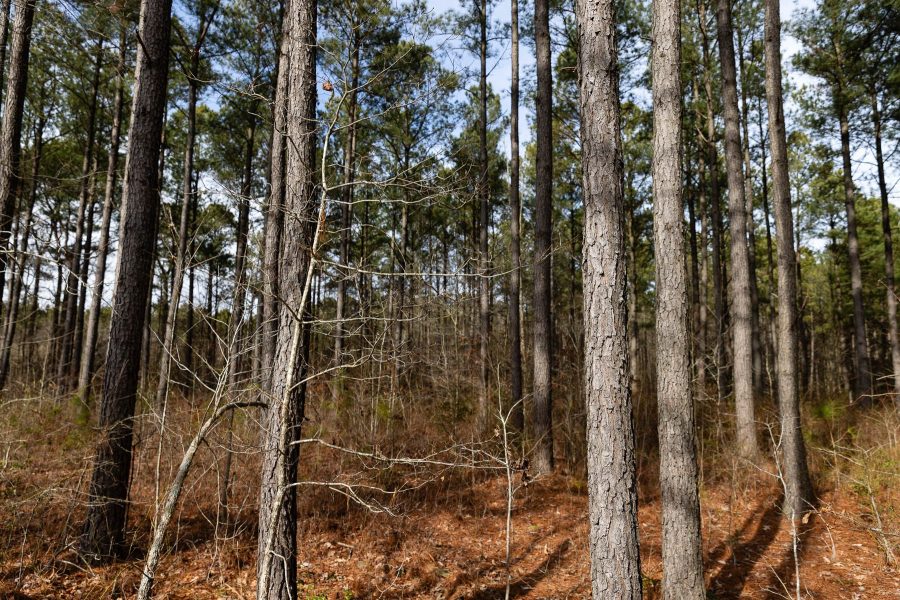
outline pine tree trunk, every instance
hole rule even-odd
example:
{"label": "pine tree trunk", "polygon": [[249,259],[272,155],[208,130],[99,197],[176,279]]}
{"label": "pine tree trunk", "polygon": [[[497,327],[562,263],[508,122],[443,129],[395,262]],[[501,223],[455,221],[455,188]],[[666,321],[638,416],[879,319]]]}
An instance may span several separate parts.
{"label": "pine tree trunk", "polygon": [[511,391],[511,424],[513,429],[520,434],[524,433],[525,421],[523,403],[522,345],[520,314],[521,286],[520,226],[521,214],[520,192],[519,119],[519,49],[518,0],[511,0],[511,75],[510,142],[510,186],[509,190],[510,204],[510,246],[511,264],[509,296],[509,328]]}
{"label": "pine tree trunk", "polygon": [[843,179],[846,211],[851,290],[853,305],[854,363],[855,372],[854,385],[854,398],[865,406],[871,402],[872,384],[868,345],[866,335],[862,272],[857,227],[855,201],[855,188],[852,176],[852,170],[849,125],[847,110],[843,100],[839,100],[838,110],[843,166]]}
{"label": "pine tree trunk", "polygon": [[24,106],[26,95],[29,58],[32,30],[36,0],[16,0],[9,65],[10,75],[7,82],[2,123],[0,130],[0,257],[0,298],[2,298],[10,262],[8,250],[17,198],[21,184],[21,141]]}
{"label": "pine tree trunk", "polygon": [[594,599],[641,599],[641,579],[638,541],[635,443],[628,363],[623,181],[615,13],[613,0],[577,0],[576,7],[579,48],[579,76],[585,219],[583,257],[585,344],[585,386],[587,417],[587,452],[592,594]]}
{"label": "pine tree trunk", "polygon": [[882,120],[877,95],[873,90],[871,97],[873,126],[875,134],[875,143],[878,180],[881,203],[882,228],[884,240],[885,274],[886,300],[891,361],[893,371],[895,403],[900,402],[900,337],[898,337],[897,316],[897,298],[895,290],[893,246],[892,241],[892,228],[889,199],[885,174],[885,165],[882,144]]}
{"label": "pine tree trunk", "polygon": [[723,91],[723,106],[725,121],[725,151],[729,204],[729,220],[731,236],[731,252],[732,276],[730,289],[731,295],[733,366],[737,445],[740,456],[747,460],[756,461],[759,453],[757,441],[754,407],[752,348],[752,331],[750,293],[750,270],[746,228],[746,209],[741,152],[741,145],[731,8],[731,0],[718,0],[717,15],[717,33],[721,66]]}
{"label": "pine tree trunk", "polygon": [[682,154],[681,15],[679,0],[654,0],[652,33],[653,154],[652,159],[654,240],[656,251],[657,304],[656,309],[658,430],[660,449],[660,479],[662,506],[663,597],[669,600],[703,600],[705,596],[701,543],[697,453],[695,442],[690,357],[690,322],[688,304],[682,188]]}
{"label": "pine tree trunk", "polygon": [[123,25],[120,32],[115,94],[113,105],[112,122],[108,155],[103,207],[91,299],[91,305],[87,322],[78,385],[79,390],[78,394],[82,401],[89,403],[90,389],[95,370],[97,345],[107,259],[109,252],[109,236],[117,185],[121,123],[122,119],[124,88],[124,73],[127,49],[126,39],[127,31]]}
{"label": "pine tree trunk", "polygon": [[[302,383],[309,354],[309,328],[302,325],[295,312],[306,315],[312,270],[313,231],[316,226],[315,152],[316,142],[316,5],[312,0],[294,0],[285,7],[282,48],[287,55],[284,89],[287,93],[283,98],[276,97],[276,111],[281,103],[286,103],[286,137],[291,140],[284,165],[285,213],[282,255],[291,259],[280,262],[280,286],[282,302],[292,310],[281,310],[272,372],[269,407],[263,417],[263,449],[259,518],[257,590],[257,600],[286,600],[296,597],[297,526],[296,489],[292,484],[296,481],[299,453],[297,444],[303,419],[305,387]],[[273,152],[273,178],[276,171],[274,163],[281,158]],[[279,247],[267,247],[267,252],[278,252]]]}
{"label": "pine tree trunk", "polygon": [[552,341],[551,286],[552,190],[552,72],[549,21],[549,0],[535,0],[534,30],[535,34],[537,84],[536,95],[536,130],[534,232],[534,308],[533,331],[534,341],[532,431],[534,447],[532,465],[536,473],[548,473],[554,469],[552,406]]}
{"label": "pine tree trunk", "polygon": [[116,283],[102,398],[98,438],[81,550],[88,559],[101,560],[118,553],[122,548],[131,465],[133,421],[140,364],[141,342],[147,298],[151,284],[153,251],[160,199],[158,163],[167,85],[171,6],[171,0],[142,0],[138,33],[142,42],[138,44],[131,124],[128,139],[144,142],[129,145],[123,197],[124,210],[121,221],[117,256]]}
{"label": "pine tree trunk", "polygon": [[806,460],[806,454],[800,419],[797,327],[798,323],[797,302],[798,287],[797,283],[791,202],[782,89],[780,0],[765,0],[765,31],[766,91],[771,152],[772,186],[776,222],[778,255],[778,329],[779,349],[777,366],[778,400],[781,422],[781,434],[782,466],[785,492],[784,511],[792,520],[812,509],[813,491]]}

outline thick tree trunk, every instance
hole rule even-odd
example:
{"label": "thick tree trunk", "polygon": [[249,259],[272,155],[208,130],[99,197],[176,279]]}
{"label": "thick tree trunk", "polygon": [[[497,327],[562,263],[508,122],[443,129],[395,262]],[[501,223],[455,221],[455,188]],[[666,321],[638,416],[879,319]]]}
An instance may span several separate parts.
{"label": "thick tree trunk", "polygon": [[855,399],[863,404],[868,404],[871,400],[872,384],[868,345],[866,336],[862,273],[855,207],[855,190],[852,171],[849,124],[847,110],[843,100],[839,100],[838,110],[843,166],[843,179],[846,211],[851,290],[853,305],[853,316],[855,385],[854,390]]}
{"label": "thick tree trunk", "polygon": [[552,334],[551,295],[552,181],[552,72],[549,21],[549,0],[535,0],[534,28],[535,32],[537,85],[536,94],[536,129],[534,233],[534,316],[533,325],[534,345],[532,431],[534,447],[532,465],[536,473],[548,473],[554,469],[552,415]]}
{"label": "thick tree trunk", "polygon": [[717,15],[717,33],[721,66],[723,91],[723,105],[725,120],[725,150],[729,203],[729,220],[731,236],[731,252],[732,276],[730,289],[731,295],[733,366],[737,445],[739,454],[746,460],[756,461],[759,455],[754,408],[752,349],[752,327],[750,293],[750,268],[746,229],[746,209],[741,152],[741,145],[731,8],[731,0],[718,0]]}
{"label": "thick tree trunk", "polygon": [[662,502],[663,597],[669,600],[703,600],[705,596],[701,543],[697,453],[695,442],[690,357],[690,322],[688,304],[682,188],[682,123],[681,48],[680,37],[681,13],[679,0],[654,0],[652,34],[653,155],[652,159],[654,234],[656,257],[657,303],[656,312],[658,432],[660,448],[660,479]]}
{"label": "thick tree trunk", "polygon": [[881,203],[882,228],[884,240],[885,274],[886,300],[892,368],[893,372],[895,403],[900,403],[900,338],[898,338],[897,315],[897,298],[895,290],[893,246],[892,241],[892,227],[889,202],[885,172],[885,165],[882,144],[882,121],[877,94],[872,91],[871,96],[873,126],[875,135],[875,143],[878,180]]}
{"label": "thick tree trunk", "polygon": [[122,25],[120,32],[115,94],[113,106],[112,125],[108,155],[103,207],[94,277],[91,296],[91,305],[87,323],[78,384],[80,398],[85,402],[89,402],[90,386],[94,375],[96,360],[96,348],[99,335],[99,324],[102,307],[102,301],[107,259],[109,252],[109,236],[117,185],[121,123],[122,119],[124,88],[124,73],[127,49],[126,28]]}
{"label": "thick tree trunk", "polygon": [[[276,97],[276,111],[282,103],[286,103],[286,135],[289,140],[282,185],[286,189],[284,211],[284,233],[282,247],[267,247],[267,252],[278,252],[292,259],[282,261],[279,272],[281,297],[287,309],[279,311],[277,340],[272,368],[269,407],[263,417],[263,452],[259,518],[257,600],[285,600],[296,597],[297,548],[296,535],[296,478],[299,454],[297,445],[304,413],[304,377],[309,349],[308,327],[302,325],[300,317],[306,313],[312,270],[313,232],[316,226],[315,148],[316,136],[316,3],[310,0],[294,0],[286,5],[283,31],[282,52],[287,52],[286,97]],[[273,153],[273,177],[280,157]]]}
{"label": "thick tree trunk", "polygon": [[579,50],[579,76],[585,217],[583,255],[585,342],[585,386],[587,417],[587,448],[592,594],[594,599],[641,599],[641,581],[637,524],[637,495],[633,421],[628,362],[623,181],[615,13],[613,0],[578,0],[576,4]]}
{"label": "thick tree trunk", "polygon": [[519,182],[520,178],[519,134],[519,45],[518,0],[511,0],[511,69],[510,148],[511,157],[510,166],[510,246],[511,264],[509,296],[509,328],[511,391],[511,424],[514,430],[520,434],[524,433],[525,420],[523,402],[523,378],[522,367],[520,306],[521,288],[520,226],[521,210]]}
{"label": "thick tree trunk", "polygon": [[[281,39],[276,77],[269,173],[269,194],[265,218],[265,253],[263,259],[263,276],[262,337],[261,360],[264,365],[274,364],[279,326],[278,317],[280,310],[280,269],[281,247],[284,230],[285,175],[288,141],[286,137],[290,39],[288,8],[294,0],[286,0],[283,13]],[[267,370],[261,383],[262,390],[270,391],[271,381],[271,370]]]}
{"label": "thick tree trunk", "polygon": [[21,181],[21,141],[24,106],[26,95],[31,38],[35,7],[35,0],[16,0],[10,57],[10,75],[7,82],[2,123],[0,130],[0,257],[0,298],[2,298],[7,274],[10,264],[8,249],[10,242],[11,228]]}
{"label": "thick tree trunk", "polygon": [[765,0],[765,28],[766,94],[768,106],[769,133],[772,158],[772,179],[778,247],[778,342],[779,349],[777,366],[778,384],[778,399],[781,421],[781,433],[782,467],[785,493],[784,510],[792,520],[812,509],[813,491],[807,466],[805,446],[801,428],[798,386],[797,296],[798,292],[793,231],[794,224],[792,215],[782,91],[780,0]]}
{"label": "thick tree trunk", "polygon": [[140,364],[141,338],[152,274],[152,258],[160,199],[158,162],[166,94],[171,14],[171,0],[142,0],[138,33],[142,42],[138,44],[131,124],[128,139],[144,141],[129,145],[123,197],[124,209],[120,227],[115,292],[101,406],[98,438],[81,550],[88,559],[99,560],[115,555],[122,547],[131,466],[133,421]]}

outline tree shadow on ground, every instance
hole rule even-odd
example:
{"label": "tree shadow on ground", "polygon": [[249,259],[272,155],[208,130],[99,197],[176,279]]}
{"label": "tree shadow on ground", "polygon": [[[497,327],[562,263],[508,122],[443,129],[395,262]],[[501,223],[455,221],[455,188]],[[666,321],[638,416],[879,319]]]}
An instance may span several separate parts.
{"label": "tree shadow on ground", "polygon": [[[709,589],[718,599],[739,598],[754,568],[777,537],[782,521],[781,505],[784,497],[780,496],[760,514],[761,510],[765,507],[765,503],[760,504],[731,538],[739,540],[748,529],[755,517],[759,515],[758,524],[754,535],[745,541],[739,543],[732,548],[732,556],[710,580]],[[710,553],[709,559],[714,560],[723,555],[728,542],[724,542]]]}

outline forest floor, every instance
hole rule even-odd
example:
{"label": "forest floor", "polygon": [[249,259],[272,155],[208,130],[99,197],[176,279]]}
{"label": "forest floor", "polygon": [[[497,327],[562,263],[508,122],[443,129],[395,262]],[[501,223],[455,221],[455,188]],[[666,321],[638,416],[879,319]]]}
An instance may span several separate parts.
{"label": "forest floor", "polygon": [[[706,475],[701,493],[706,584],[711,598],[797,598],[797,578],[802,598],[853,599],[900,598],[900,571],[887,557],[900,551],[900,491],[895,433],[890,444],[853,457],[824,473],[825,458],[814,454],[819,495],[818,508],[794,529],[779,511],[780,491],[777,479],[761,471]],[[299,563],[300,600],[384,598],[503,599],[507,578],[505,563],[506,478],[465,473],[435,477],[406,495],[390,514],[371,510],[323,488],[300,496]],[[0,598],[133,598],[142,565],[141,548],[147,548],[154,483],[156,441],[140,435],[134,478],[134,504],[129,522],[134,550],[130,558],[101,568],[79,564],[72,550],[77,533],[90,456],[89,434],[71,428],[44,407],[29,418],[6,419],[0,428]],[[254,597],[256,553],[253,460],[239,461],[232,497],[236,505],[227,537],[215,524],[216,464],[210,451],[188,486],[155,587],[156,599],[241,599]],[[588,598],[590,594],[585,481],[573,475],[553,475],[517,489],[512,515],[510,597],[537,599]],[[648,598],[660,597],[660,502],[653,477],[642,477],[639,522],[644,587]],[[187,441],[180,437],[174,447],[183,448]]]}

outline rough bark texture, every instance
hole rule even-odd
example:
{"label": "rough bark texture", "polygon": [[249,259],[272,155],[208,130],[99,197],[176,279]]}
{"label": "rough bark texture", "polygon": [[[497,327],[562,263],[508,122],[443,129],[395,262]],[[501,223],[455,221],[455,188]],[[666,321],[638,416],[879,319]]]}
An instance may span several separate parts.
{"label": "rough bark texture", "polygon": [[652,161],[654,241],[656,250],[657,304],[656,308],[658,433],[660,448],[660,479],[662,506],[663,597],[672,600],[703,600],[705,596],[701,550],[697,455],[695,441],[690,359],[690,340],[682,186],[682,107],[680,27],[680,0],[653,0],[652,35],[653,155]]}
{"label": "rough bark texture", "polygon": [[792,519],[812,509],[813,492],[807,465],[805,447],[801,427],[798,386],[797,283],[788,162],[783,104],[780,43],[780,0],[765,0],[765,31],[766,91],[771,152],[772,186],[777,236],[778,274],[778,346],[777,373],[778,399],[781,422],[781,445],[785,495],[784,510]]}
{"label": "rough bark texture", "polygon": [[900,401],[900,338],[897,326],[897,299],[895,291],[894,266],[894,261],[889,200],[885,172],[885,165],[882,144],[882,121],[877,94],[873,91],[871,95],[873,125],[875,136],[875,143],[879,190],[881,202],[881,213],[884,242],[885,272],[886,301],[889,331],[889,336],[894,384],[895,403]]}
{"label": "rough bark texture", "polygon": [[510,206],[510,245],[511,265],[509,297],[508,303],[509,319],[511,394],[512,413],[511,424],[516,433],[523,433],[525,422],[522,401],[523,385],[521,339],[520,305],[521,285],[520,229],[521,209],[519,184],[520,176],[519,133],[519,45],[518,0],[511,0],[511,27],[510,140],[510,186],[509,190]]}
{"label": "rough bark texture", "polygon": [[9,76],[5,97],[2,125],[0,129],[0,257],[0,298],[2,298],[9,265],[8,249],[17,196],[21,183],[21,140],[24,106],[26,95],[28,68],[35,4],[35,0],[16,0],[15,5],[15,15],[12,30]]}
{"label": "rough bark texture", "polygon": [[141,40],[138,49],[129,140],[142,140],[141,144],[130,144],[127,159],[116,273],[116,284],[111,322],[96,452],[81,550],[90,559],[100,559],[112,556],[121,548],[125,519],[132,450],[133,420],[139,372],[142,334],[152,271],[152,259],[160,200],[158,164],[167,83],[171,9],[171,0],[142,0],[138,32]]}
{"label": "rough bark texture", "polygon": [[637,500],[634,437],[627,344],[627,329],[623,178],[620,121],[618,67],[613,0],[577,0],[576,17],[578,26],[579,76],[585,217],[583,255],[585,345],[585,385],[587,420],[587,448],[592,594],[594,599],[638,599],[642,596],[637,527]]}
{"label": "rough bark texture", "polygon": [[718,0],[717,15],[717,30],[723,89],[723,109],[725,120],[725,150],[729,203],[729,220],[731,236],[731,254],[732,276],[730,289],[731,303],[733,372],[736,419],[736,431],[738,451],[742,458],[753,461],[758,457],[754,408],[752,350],[752,330],[750,288],[750,269],[746,230],[746,212],[740,131],[731,7],[731,0]]}
{"label": "rough bark texture", "polygon": [[537,82],[536,97],[536,129],[534,233],[534,307],[533,332],[534,336],[532,430],[534,448],[532,464],[536,473],[547,473],[554,469],[552,422],[552,328],[551,305],[551,255],[552,216],[552,72],[549,23],[549,0],[535,0],[534,30],[535,34]]}
{"label": "rough bark texture", "polygon": [[[308,338],[298,321],[308,290],[317,191],[314,182],[315,173],[316,89],[316,3],[311,0],[293,0],[285,9],[282,50],[287,51],[286,98],[276,98],[276,105],[286,101],[286,137],[290,142],[287,147],[283,186],[285,190],[284,231],[280,254],[287,259],[280,261],[279,284],[284,309],[278,312],[278,330],[271,379],[269,407],[263,417],[263,444],[262,477],[260,490],[258,576],[257,599],[262,600],[285,600],[296,597],[296,488],[292,486],[296,479],[299,447],[291,442],[299,439],[304,410],[304,388],[305,358],[308,354]],[[278,252],[278,248],[267,247],[267,251]]]}
{"label": "rough bark texture", "polygon": [[[275,98],[273,106],[273,122],[269,174],[270,189],[265,218],[265,251],[263,259],[263,278],[262,337],[261,362],[265,365],[273,365],[278,334],[278,316],[280,309],[280,252],[284,229],[285,175],[287,148],[286,134],[288,87],[288,74],[290,66],[290,20],[287,16],[292,0],[286,0],[283,13],[281,39],[275,86]],[[265,369],[261,386],[267,392],[271,385],[271,370]]]}
{"label": "rough bark texture", "polygon": [[124,25],[120,30],[119,49],[112,125],[108,155],[103,208],[91,300],[91,306],[86,327],[78,386],[80,398],[87,403],[89,399],[91,382],[94,374],[96,361],[95,357],[98,337],[103,291],[109,247],[109,235],[118,175],[119,151],[124,89],[124,73],[127,49],[126,38],[126,29]]}

